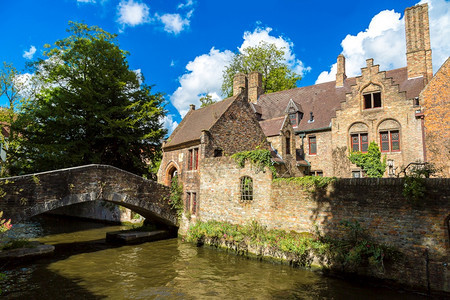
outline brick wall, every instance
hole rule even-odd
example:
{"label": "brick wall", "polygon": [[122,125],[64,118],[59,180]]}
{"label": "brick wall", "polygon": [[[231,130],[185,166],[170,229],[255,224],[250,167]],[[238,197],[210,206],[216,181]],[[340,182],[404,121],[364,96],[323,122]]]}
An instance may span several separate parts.
{"label": "brick wall", "polygon": [[[369,142],[375,141],[380,148],[380,131],[391,130],[398,130],[400,134],[400,151],[383,153],[387,159],[392,159],[398,172],[411,162],[424,161],[422,129],[422,120],[416,117],[416,110],[421,107],[415,107],[413,99],[406,99],[406,92],[400,92],[398,85],[393,84],[391,78],[386,78],[386,72],[379,72],[379,65],[373,65],[373,59],[367,59],[367,67],[363,68],[361,76],[357,77],[356,83],[351,89],[351,93],[346,94],[346,101],[341,104],[341,109],[337,110],[336,117],[332,119],[331,147],[336,154],[344,153],[348,156],[350,147],[350,134],[364,132],[368,134]],[[373,92],[381,92],[381,107],[377,108],[365,109],[363,94]],[[348,163],[340,166],[339,157],[333,157],[334,169],[334,176],[343,177],[351,177],[351,169],[356,167]]]}
{"label": "brick wall", "polygon": [[266,137],[263,132],[259,124],[246,99],[242,97],[238,97],[228,108],[212,127],[210,129],[208,133],[209,138],[206,146],[205,147],[205,157],[212,157],[214,154],[214,149],[222,149],[224,155],[230,155],[238,152],[252,150],[256,149],[257,145],[268,150],[268,145],[266,141]]}
{"label": "brick wall", "polygon": [[450,177],[450,58],[449,57],[422,92],[420,96],[420,101],[424,108],[424,112],[425,132],[426,136],[425,140],[427,161],[435,164],[439,171],[439,175],[445,177]]}
{"label": "brick wall", "polygon": [[[217,220],[240,224],[255,220],[269,227],[302,232],[311,232],[316,224],[322,233],[334,236],[343,234],[339,221],[357,219],[377,242],[393,246],[405,254],[401,265],[390,266],[380,277],[413,286],[426,287],[426,264],[424,252],[427,248],[429,252],[429,270],[432,289],[450,291],[449,265],[444,265],[450,261],[449,232],[445,222],[450,213],[450,179],[427,179],[427,193],[420,205],[413,205],[402,196],[403,179],[395,178],[373,179],[340,179],[323,194],[312,193],[293,183],[280,182],[272,183],[270,171],[256,171],[254,167],[239,168],[229,157],[204,159],[201,168],[201,182],[199,218],[204,221]],[[239,180],[244,175],[252,177],[254,186],[254,201],[240,201]]]}

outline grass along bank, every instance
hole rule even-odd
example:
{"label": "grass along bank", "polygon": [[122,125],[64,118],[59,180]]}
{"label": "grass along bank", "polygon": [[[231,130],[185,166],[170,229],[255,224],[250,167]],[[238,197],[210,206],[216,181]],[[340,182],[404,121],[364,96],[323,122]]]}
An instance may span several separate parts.
{"label": "grass along bank", "polygon": [[291,265],[309,268],[313,266],[323,269],[334,269],[346,272],[356,272],[363,268],[367,268],[374,272],[384,272],[385,263],[391,260],[395,260],[399,253],[395,250],[385,245],[380,245],[372,242],[365,231],[357,221],[346,221],[341,222],[341,226],[348,235],[344,238],[338,240],[315,233],[302,233],[267,228],[254,221],[244,225],[239,225],[216,221],[198,222],[190,226],[187,233],[186,240],[195,243],[199,246],[205,244],[231,250],[240,255],[255,256],[261,259],[276,260],[285,262]]}

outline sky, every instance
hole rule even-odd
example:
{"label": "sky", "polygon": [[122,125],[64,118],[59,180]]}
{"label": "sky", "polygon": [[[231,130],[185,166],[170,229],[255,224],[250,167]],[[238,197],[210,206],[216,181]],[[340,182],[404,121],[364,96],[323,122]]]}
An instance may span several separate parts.
{"label": "sky", "polygon": [[[365,59],[372,58],[382,71],[406,66],[404,22],[404,9],[426,1],[429,6],[430,30],[434,73],[450,54],[450,1],[442,0],[403,1],[381,0],[369,2],[364,1],[248,0],[76,0],[0,0],[0,25],[3,29],[0,44],[0,62],[12,63],[19,71],[27,74],[26,63],[42,57],[45,45],[67,37],[68,21],[74,21],[98,26],[111,33],[117,33],[120,48],[129,52],[128,61],[131,69],[142,72],[147,84],[154,85],[153,91],[163,93],[167,102],[166,107],[168,114],[162,122],[171,133],[189,109],[189,104],[200,106],[199,98],[207,93],[211,94],[215,100],[221,99],[222,72],[234,53],[248,46],[254,46],[263,40],[284,48],[285,54],[284,59],[290,68],[302,76],[299,87],[335,80],[337,56],[342,53],[346,56],[347,77],[357,76],[365,65]],[[6,105],[5,99],[0,98],[0,105]]]}

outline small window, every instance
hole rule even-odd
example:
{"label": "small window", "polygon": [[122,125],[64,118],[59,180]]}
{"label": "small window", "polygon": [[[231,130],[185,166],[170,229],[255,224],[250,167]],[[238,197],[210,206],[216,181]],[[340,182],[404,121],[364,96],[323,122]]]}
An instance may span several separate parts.
{"label": "small window", "polygon": [[293,127],[297,127],[298,123],[298,113],[290,113],[289,116],[290,123]]}
{"label": "small window", "polygon": [[196,170],[198,170],[198,153],[199,155],[198,150],[198,148],[195,148],[194,151],[195,167]]}
{"label": "small window", "polygon": [[185,211],[186,213],[190,211],[191,199],[191,192],[187,192],[186,194],[185,205]]}
{"label": "small window", "polygon": [[191,212],[194,216],[196,214],[197,210],[197,205],[196,192],[192,192],[191,195]]}
{"label": "small window", "polygon": [[192,170],[193,168],[193,149],[190,149],[188,152],[188,170]]}
{"label": "small window", "polygon": [[323,177],[323,171],[310,171],[310,176],[314,176]]}
{"label": "small window", "polygon": [[253,200],[253,181],[251,177],[245,176],[240,179],[240,190],[241,198],[240,196],[241,201],[249,201]]}
{"label": "small window", "polygon": [[379,92],[375,92],[373,93],[365,94],[363,95],[364,99],[364,109],[378,108],[381,107],[381,93]]}
{"label": "small window", "polygon": [[221,149],[215,149],[214,152],[214,157],[222,157],[223,155],[223,150]]}
{"label": "small window", "polygon": [[290,149],[291,147],[290,137],[286,137],[286,155],[292,154],[291,153]]}
{"label": "small window", "polygon": [[386,131],[380,132],[381,153],[382,152],[399,152],[400,150],[400,140],[399,131],[397,130],[392,130],[390,131]]}
{"label": "small window", "polygon": [[352,177],[355,178],[362,178],[363,176],[362,172],[360,171],[352,171]]}
{"label": "small window", "polygon": [[310,136],[309,139],[309,154],[312,155],[316,155],[317,153],[317,148],[316,137],[314,136]]}
{"label": "small window", "polygon": [[188,170],[198,170],[198,163],[199,155],[198,148],[196,148],[188,150]]}
{"label": "small window", "polygon": [[356,134],[351,134],[351,148],[353,152],[355,152],[360,151],[364,153],[368,151],[368,134],[366,133],[360,133]]}

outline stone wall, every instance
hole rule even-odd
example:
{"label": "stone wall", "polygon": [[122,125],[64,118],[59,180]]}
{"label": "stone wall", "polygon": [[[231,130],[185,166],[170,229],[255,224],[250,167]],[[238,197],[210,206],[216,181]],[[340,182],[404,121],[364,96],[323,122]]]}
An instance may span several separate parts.
{"label": "stone wall", "polygon": [[[323,193],[308,191],[296,184],[283,181],[272,182],[271,174],[268,170],[260,171],[249,165],[241,169],[229,158],[204,159],[201,168],[201,185],[198,218],[203,221],[218,220],[241,224],[256,220],[267,227],[304,232],[312,232],[315,225],[323,234],[335,237],[344,234],[343,229],[339,225],[341,220],[358,220],[376,242],[393,246],[403,254],[401,263],[386,268],[385,274],[378,274],[382,278],[392,280],[399,283],[424,288],[429,278],[432,290],[450,291],[450,276],[449,272],[450,250],[448,219],[450,212],[450,179],[426,179],[427,191],[425,198],[418,204],[413,204],[402,196],[403,178],[363,179],[340,179]],[[239,181],[242,176],[250,176],[253,180],[254,197],[252,201],[240,201]],[[428,251],[429,261],[426,261],[425,251]],[[427,263],[429,277],[427,278]]]}
{"label": "stone wall", "polygon": [[51,214],[67,216],[94,220],[101,221],[119,223],[123,222],[132,223],[139,223],[144,221],[143,217],[129,209],[115,204],[104,201],[92,201],[61,207],[51,211]]}

